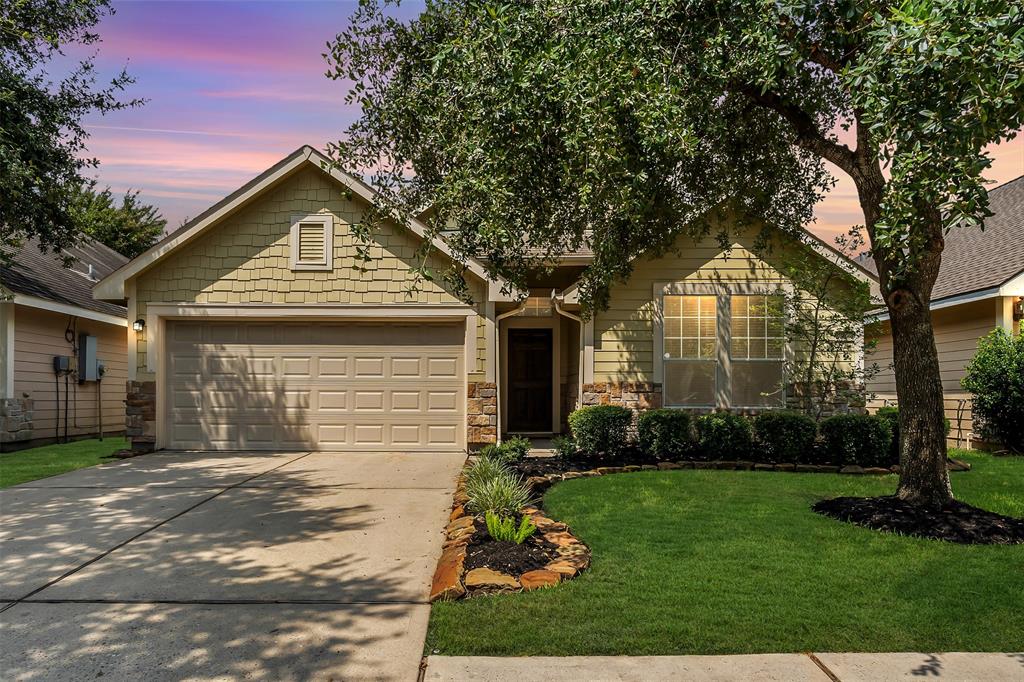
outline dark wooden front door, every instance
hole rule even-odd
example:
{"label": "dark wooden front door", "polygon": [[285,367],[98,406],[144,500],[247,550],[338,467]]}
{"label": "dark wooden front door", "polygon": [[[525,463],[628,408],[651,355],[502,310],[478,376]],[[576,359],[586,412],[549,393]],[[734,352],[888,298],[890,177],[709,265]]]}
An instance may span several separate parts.
{"label": "dark wooden front door", "polygon": [[553,349],[551,329],[509,329],[508,334],[508,381],[507,432],[550,432],[552,428],[552,355]]}

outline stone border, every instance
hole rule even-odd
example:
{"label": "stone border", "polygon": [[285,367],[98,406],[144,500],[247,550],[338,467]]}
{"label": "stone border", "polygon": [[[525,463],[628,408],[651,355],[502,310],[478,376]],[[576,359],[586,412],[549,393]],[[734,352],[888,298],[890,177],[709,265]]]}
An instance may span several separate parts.
{"label": "stone border", "polygon": [[556,546],[557,558],[541,569],[533,570],[517,576],[482,567],[466,572],[464,565],[468,545],[475,531],[476,517],[467,513],[464,507],[467,501],[464,478],[460,475],[453,501],[453,506],[446,529],[442,553],[435,570],[430,591],[429,602],[448,601],[494,593],[527,591],[552,586],[574,577],[590,566],[591,550],[570,532],[567,525],[544,516],[537,507],[525,507],[521,512],[531,520],[545,540]]}

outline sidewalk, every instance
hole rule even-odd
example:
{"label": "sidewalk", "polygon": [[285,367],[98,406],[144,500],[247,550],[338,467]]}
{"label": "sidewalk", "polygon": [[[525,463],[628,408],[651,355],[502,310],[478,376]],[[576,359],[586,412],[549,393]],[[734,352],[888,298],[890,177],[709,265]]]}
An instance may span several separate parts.
{"label": "sidewalk", "polygon": [[773,682],[848,682],[900,680],[918,680],[1006,682],[1024,680],[1024,653],[952,653],[932,654],[910,653],[820,654],[779,654],[712,656],[573,657],[428,657],[424,680],[430,682],[457,680],[486,680],[490,682],[546,682],[552,680],[622,681],[673,680],[735,680]]}

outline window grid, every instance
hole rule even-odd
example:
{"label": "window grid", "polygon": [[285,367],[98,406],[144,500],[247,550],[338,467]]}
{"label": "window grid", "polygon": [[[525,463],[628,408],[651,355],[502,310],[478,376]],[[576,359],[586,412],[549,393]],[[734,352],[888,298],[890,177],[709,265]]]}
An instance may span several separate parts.
{"label": "window grid", "polygon": [[717,301],[715,296],[699,295],[665,295],[663,303],[664,311],[664,358],[668,360],[680,359],[699,360],[717,360]]}
{"label": "window grid", "polygon": [[743,296],[733,295],[730,302],[731,313],[730,358],[740,360],[783,360],[785,347],[783,297],[768,295]]}

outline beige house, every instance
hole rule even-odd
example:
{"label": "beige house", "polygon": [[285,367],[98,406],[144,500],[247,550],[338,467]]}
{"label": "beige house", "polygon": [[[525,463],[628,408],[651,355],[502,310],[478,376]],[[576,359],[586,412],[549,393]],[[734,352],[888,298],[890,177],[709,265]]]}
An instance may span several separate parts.
{"label": "beige house", "polygon": [[[752,253],[753,238],[741,232],[726,252],[714,241],[679,243],[676,253],[658,259],[639,259],[633,278],[613,291],[610,308],[583,322],[575,284],[590,256],[585,251],[567,256],[554,273],[532,283],[529,292],[508,292],[502,281],[490,281],[481,262],[467,262],[472,303],[464,302],[440,280],[415,282],[416,251],[428,229],[421,221],[388,225],[373,234],[372,260],[362,272],[353,268],[356,244],[351,231],[375,197],[372,188],[334,168],[313,148],[303,147],[98,284],[95,297],[126,305],[129,319],[139,330],[128,338],[128,431],[136,447],[196,449],[447,450],[476,446],[510,433],[549,435],[563,431],[567,414],[581,404],[619,403],[640,409],[659,405],[705,410],[720,407],[762,409],[785,405],[782,371],[787,353],[797,352],[784,339],[781,291],[788,285],[771,262]],[[428,266],[443,269],[452,253],[440,238],[434,242]],[[845,260],[839,264],[851,278],[870,279],[870,275]],[[814,242],[778,248],[812,248],[834,258],[828,248]]]}
{"label": "beige house", "polygon": [[[947,233],[940,271],[933,292],[931,308],[943,388],[946,415],[951,425],[949,444],[969,448],[976,440],[972,421],[971,396],[960,387],[967,364],[976,352],[979,339],[999,327],[1016,334],[1021,332],[1022,304],[1024,297],[1024,175],[990,191],[990,210],[995,214],[986,219],[983,230],[955,229]],[[866,328],[866,338],[877,342],[867,361],[877,364],[881,371],[869,382],[868,389],[874,396],[869,409],[896,403],[895,377],[892,368],[892,339],[887,315],[883,314],[870,321]]]}
{"label": "beige house", "polygon": [[[33,241],[10,253],[11,263],[0,268],[0,394],[0,450],[8,450],[72,439],[125,432],[124,398],[127,373],[127,324],[123,305],[94,300],[92,290],[98,280],[125,264],[127,259],[98,242],[88,240],[63,254],[73,259],[70,269],[55,255],[41,253]],[[55,358],[63,358],[61,369],[54,363]]]}

